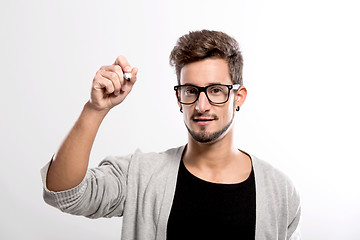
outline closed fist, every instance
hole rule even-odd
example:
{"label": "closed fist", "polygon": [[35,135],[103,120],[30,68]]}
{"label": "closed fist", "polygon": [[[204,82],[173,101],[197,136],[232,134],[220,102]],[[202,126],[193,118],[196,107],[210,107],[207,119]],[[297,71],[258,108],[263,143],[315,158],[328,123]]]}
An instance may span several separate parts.
{"label": "closed fist", "polygon": [[[97,110],[108,110],[115,106],[119,104],[124,100],[131,90],[136,80],[136,77],[138,70],[137,68],[132,68],[124,56],[119,56],[113,65],[105,66],[101,67],[97,72],[93,80],[90,99],[90,104]],[[123,73],[131,73],[131,80],[126,80]]]}

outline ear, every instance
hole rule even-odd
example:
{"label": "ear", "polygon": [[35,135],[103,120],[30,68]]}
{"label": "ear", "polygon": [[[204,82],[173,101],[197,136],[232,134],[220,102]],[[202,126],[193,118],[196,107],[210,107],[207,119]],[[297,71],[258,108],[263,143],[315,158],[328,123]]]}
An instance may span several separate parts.
{"label": "ear", "polygon": [[247,94],[247,89],[243,86],[242,86],[237,90],[235,98],[235,107],[241,107],[245,101]]}

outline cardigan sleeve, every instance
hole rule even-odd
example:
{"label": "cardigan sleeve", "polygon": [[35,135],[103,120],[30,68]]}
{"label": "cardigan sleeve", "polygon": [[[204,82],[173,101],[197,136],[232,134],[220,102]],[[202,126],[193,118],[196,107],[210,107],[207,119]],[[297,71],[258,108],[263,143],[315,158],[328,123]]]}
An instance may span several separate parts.
{"label": "cardigan sleeve", "polygon": [[80,215],[91,218],[122,216],[126,197],[127,188],[126,184],[127,180],[127,172],[131,158],[131,154],[130,156],[116,158],[114,157],[109,157],[100,163],[98,167],[89,169],[81,183],[73,188],[64,191],[54,192],[47,189],[46,184],[46,177],[51,161],[44,166],[41,170],[43,185],[43,198],[46,203],[57,208],[61,211],[75,215]]}
{"label": "cardigan sleeve", "polygon": [[290,222],[288,226],[288,234],[287,239],[292,240],[300,240],[301,238],[300,230],[301,210],[300,199],[299,194],[296,190],[295,187],[292,187],[292,192],[291,190],[290,197],[291,205],[289,206],[289,210]]}
{"label": "cardigan sleeve", "polygon": [[300,239],[300,235],[299,224],[301,215],[300,198],[299,194],[290,178],[282,172],[271,165],[253,156],[252,157],[255,176],[256,188],[256,202],[257,206],[256,211],[256,239],[264,239],[271,240],[275,239],[292,240],[296,240]]}

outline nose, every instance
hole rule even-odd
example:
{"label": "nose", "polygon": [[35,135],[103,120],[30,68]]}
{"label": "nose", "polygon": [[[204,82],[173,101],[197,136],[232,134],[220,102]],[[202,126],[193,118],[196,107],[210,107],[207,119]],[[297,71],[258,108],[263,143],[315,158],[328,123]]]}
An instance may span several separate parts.
{"label": "nose", "polygon": [[203,113],[209,111],[210,105],[211,105],[205,93],[206,92],[201,92],[198,99],[195,104],[196,104],[195,106],[195,110],[201,113]]}

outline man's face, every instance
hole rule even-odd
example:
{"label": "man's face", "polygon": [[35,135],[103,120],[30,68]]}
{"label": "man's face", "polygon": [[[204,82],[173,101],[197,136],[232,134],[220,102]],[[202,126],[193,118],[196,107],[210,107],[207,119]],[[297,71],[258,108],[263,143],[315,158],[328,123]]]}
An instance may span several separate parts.
{"label": "man's face", "polygon": [[[236,95],[236,91],[231,90],[230,93],[229,99],[226,103],[220,104],[214,104],[209,102],[204,92],[201,92],[197,101],[190,105],[186,105],[182,104],[185,124],[191,137],[198,142],[207,143],[215,142],[225,136],[231,127],[234,114],[234,96]],[[228,63],[223,59],[213,59],[213,58],[186,64],[181,70],[180,85],[189,84],[204,87],[216,83],[229,85],[233,84],[231,80],[228,68]]]}

